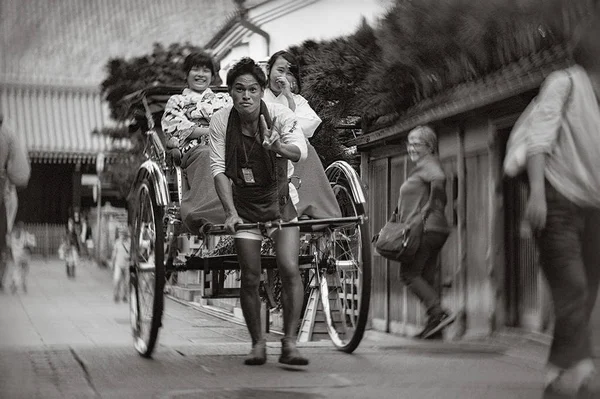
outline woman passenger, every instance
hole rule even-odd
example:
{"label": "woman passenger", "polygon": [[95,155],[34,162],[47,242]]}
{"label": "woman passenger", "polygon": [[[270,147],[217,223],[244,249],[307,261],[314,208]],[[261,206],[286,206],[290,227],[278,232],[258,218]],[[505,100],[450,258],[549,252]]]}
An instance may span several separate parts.
{"label": "woman passenger", "polygon": [[166,105],[161,124],[167,139],[167,147],[177,148],[181,151],[182,161],[181,167],[184,171],[189,187],[184,192],[181,204],[181,214],[184,224],[190,231],[194,231],[206,221],[207,216],[211,217],[210,222],[219,223],[225,220],[220,202],[216,194],[209,170],[210,165],[208,143],[208,126],[214,112],[231,104],[231,99],[227,93],[214,93],[209,86],[215,81],[216,75],[214,62],[208,54],[201,52],[196,52],[188,55],[184,61],[183,68],[186,74],[187,87],[183,90],[182,94],[171,96]]}
{"label": "woman passenger", "polygon": [[317,219],[342,217],[341,212],[334,193],[326,176],[321,162],[315,149],[307,139],[312,137],[322,121],[304,97],[299,94],[301,90],[300,70],[296,57],[286,51],[279,51],[272,55],[268,62],[268,86],[265,92],[264,99],[265,103],[279,103],[291,109],[295,113],[306,140],[308,151],[307,160],[296,163],[293,174],[300,179],[298,191],[299,201],[297,208],[299,216],[305,215]]}

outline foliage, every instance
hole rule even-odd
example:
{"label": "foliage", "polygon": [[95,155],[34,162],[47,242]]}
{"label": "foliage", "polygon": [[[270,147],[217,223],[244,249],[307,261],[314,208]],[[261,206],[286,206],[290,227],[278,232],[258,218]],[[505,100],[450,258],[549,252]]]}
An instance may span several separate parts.
{"label": "foliage", "polygon": [[130,115],[120,106],[119,101],[125,96],[138,90],[154,85],[181,85],[185,83],[186,77],[182,67],[184,59],[189,53],[203,49],[189,43],[181,44],[174,43],[167,47],[155,42],[151,53],[145,56],[135,57],[130,59],[116,58],[109,60],[106,66],[107,76],[101,84],[101,91],[109,105],[112,118],[118,121],[129,121]]}
{"label": "foliage", "polygon": [[383,115],[394,113],[398,115],[420,101],[442,92],[455,85],[481,78],[486,75],[522,58],[569,40],[577,23],[590,9],[594,0],[582,0],[574,2],[567,0],[490,0],[483,1],[467,0],[397,0],[395,5],[383,18],[376,34],[381,53],[380,61],[375,64],[364,83],[364,116],[366,120],[373,120]]}
{"label": "foliage", "polygon": [[363,88],[360,84],[381,54],[376,42],[375,31],[364,19],[356,32],[352,35],[318,43],[313,41],[304,42],[301,46],[293,47],[288,50],[299,58],[301,67],[302,93],[323,120],[320,131],[311,139],[325,166],[336,160],[342,159],[352,162],[354,158],[352,152],[347,146],[349,139],[353,138],[352,131],[337,128],[342,124],[347,124],[349,117],[361,115]]}

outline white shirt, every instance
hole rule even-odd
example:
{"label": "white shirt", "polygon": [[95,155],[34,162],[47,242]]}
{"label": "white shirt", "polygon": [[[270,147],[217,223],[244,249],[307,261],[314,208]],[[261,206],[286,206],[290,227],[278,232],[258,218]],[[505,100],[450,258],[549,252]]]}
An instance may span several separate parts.
{"label": "white shirt", "polygon": [[[297,146],[300,150],[301,155],[299,161],[305,160],[307,156],[307,145],[296,115],[288,107],[275,103],[266,103],[269,114],[272,120],[275,120],[273,127],[280,135],[281,141],[285,144],[291,144]],[[233,107],[230,106],[216,112],[211,119],[209,129],[209,137],[211,172],[213,178],[220,173],[225,173],[225,168],[226,164],[225,157],[226,135],[228,119]],[[289,188],[290,197],[294,205],[298,203],[298,196],[297,191],[294,185],[290,183]],[[288,178],[292,177],[294,169],[293,163],[288,160]]]}
{"label": "white shirt", "polygon": [[[311,107],[307,100],[302,96],[298,94],[292,94],[296,106],[295,113],[298,119],[298,122],[304,134],[307,139],[313,136],[316,130],[322,121],[321,119]],[[286,97],[281,92],[277,97],[268,87],[264,94],[263,100],[266,103],[279,103],[289,108],[289,103]]]}
{"label": "white shirt", "polygon": [[[532,114],[533,120],[528,138],[528,156],[541,153],[546,153],[545,177],[555,189],[576,205],[600,208],[600,108],[590,80],[586,72],[582,67],[576,65],[564,71],[557,71],[547,77],[538,96],[538,104]],[[567,102],[563,119],[562,112],[566,100]]]}

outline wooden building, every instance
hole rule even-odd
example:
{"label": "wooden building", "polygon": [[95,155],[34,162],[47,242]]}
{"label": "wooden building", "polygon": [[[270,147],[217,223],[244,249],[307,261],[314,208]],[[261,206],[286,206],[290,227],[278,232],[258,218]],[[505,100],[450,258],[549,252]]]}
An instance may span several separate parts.
{"label": "wooden building", "polygon": [[[484,336],[496,331],[513,328],[529,332],[546,332],[552,326],[552,316],[545,282],[539,270],[533,240],[519,236],[519,225],[527,197],[526,177],[507,179],[502,168],[508,135],[515,121],[536,93],[547,74],[568,64],[565,52],[561,47],[525,58],[477,81],[462,84],[436,97],[425,100],[411,108],[392,124],[375,127],[357,139],[357,145],[362,157],[361,172],[368,182],[369,212],[372,232],[379,231],[394,208],[399,194],[399,188],[412,167],[406,152],[406,136],[411,129],[421,124],[431,124],[438,133],[441,160],[446,173],[448,202],[446,212],[452,231],[442,251],[439,284],[443,306],[459,314],[458,321],[447,331],[448,337]],[[374,329],[411,336],[423,327],[425,316],[419,301],[409,293],[400,280],[398,263],[388,261],[375,253],[373,257],[374,273],[371,315]]]}

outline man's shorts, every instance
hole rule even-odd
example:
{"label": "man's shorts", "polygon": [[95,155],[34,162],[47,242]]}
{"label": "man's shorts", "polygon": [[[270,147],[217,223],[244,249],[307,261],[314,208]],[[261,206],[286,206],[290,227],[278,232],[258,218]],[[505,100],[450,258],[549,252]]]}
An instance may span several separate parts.
{"label": "man's shorts", "polygon": [[[234,239],[246,239],[262,241],[265,238],[270,238],[273,234],[278,228],[276,227],[271,227],[262,231],[258,228],[250,229],[238,230],[234,235]],[[289,221],[294,222],[299,221],[297,217]]]}

